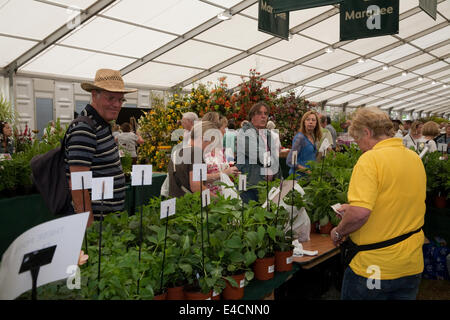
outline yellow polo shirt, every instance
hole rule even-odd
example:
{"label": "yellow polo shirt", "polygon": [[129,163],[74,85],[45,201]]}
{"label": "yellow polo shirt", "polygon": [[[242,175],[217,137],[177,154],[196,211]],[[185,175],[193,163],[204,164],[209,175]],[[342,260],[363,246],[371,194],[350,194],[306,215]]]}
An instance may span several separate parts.
{"label": "yellow polo shirt", "polygon": [[[348,193],[349,205],[363,207],[371,210],[368,221],[358,230],[350,234],[352,241],[359,245],[374,243],[390,239],[417,229],[424,224],[426,188],[426,174],[422,161],[416,153],[404,147],[401,138],[389,138],[378,143],[370,150],[364,153],[359,159],[353,170]],[[366,278],[375,278],[383,280],[394,279],[410,275],[421,273],[424,267],[423,260],[422,246],[424,241],[424,233],[420,231],[402,242],[380,249],[359,252],[353,259],[350,266],[355,273]],[[379,277],[373,270],[379,270]]]}

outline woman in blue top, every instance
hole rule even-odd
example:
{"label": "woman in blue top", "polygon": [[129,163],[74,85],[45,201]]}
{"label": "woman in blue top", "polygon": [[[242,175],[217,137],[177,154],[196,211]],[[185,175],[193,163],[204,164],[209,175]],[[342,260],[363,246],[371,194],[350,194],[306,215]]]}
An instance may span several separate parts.
{"label": "woman in blue top", "polygon": [[[288,166],[291,167],[288,174],[293,174],[295,170],[300,172],[300,176],[310,173],[309,168],[310,168],[306,163],[309,161],[315,161],[317,153],[317,145],[321,139],[322,133],[319,124],[319,119],[317,113],[314,111],[308,111],[302,116],[299,132],[294,136],[291,150],[286,160]],[[296,164],[292,163],[292,152],[297,150],[297,159]]]}

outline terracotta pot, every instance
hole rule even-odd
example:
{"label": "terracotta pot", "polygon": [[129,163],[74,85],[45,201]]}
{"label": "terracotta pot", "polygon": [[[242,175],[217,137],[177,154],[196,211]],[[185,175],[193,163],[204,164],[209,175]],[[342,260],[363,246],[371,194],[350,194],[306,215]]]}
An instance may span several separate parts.
{"label": "terracotta pot", "polygon": [[256,259],[256,260],[253,266],[254,274],[256,279],[259,280],[268,280],[273,278],[274,277],[275,265],[274,267],[275,261],[275,257],[273,256],[271,257],[267,257],[260,259]]}
{"label": "terracotta pot", "polygon": [[184,290],[183,292],[184,287],[183,286],[180,286],[176,287],[168,288],[167,295],[167,300],[184,300]]}
{"label": "terracotta pot", "polygon": [[184,299],[187,300],[211,300],[211,291],[205,294],[199,291],[184,291]]}
{"label": "terracotta pot", "polygon": [[276,251],[275,254],[275,270],[278,272],[282,272],[291,271],[292,269],[293,263],[292,265],[293,250],[288,250],[290,251]]}
{"label": "terracotta pot", "polygon": [[434,203],[435,207],[440,208],[445,208],[446,206],[446,197],[444,196],[435,196],[434,199]]}
{"label": "terracotta pot", "polygon": [[167,298],[167,291],[164,292],[164,293],[154,296],[153,300],[166,300]]}
{"label": "terracotta pot", "polygon": [[330,234],[330,233],[333,228],[333,224],[332,226],[331,222],[328,222],[326,225],[322,226],[319,227],[320,233],[321,234]]}
{"label": "terracotta pot", "polygon": [[233,287],[227,280],[226,282],[226,286],[223,291],[222,293],[223,299],[228,300],[238,300],[243,298],[244,294],[244,283],[245,273],[237,275],[233,275],[231,276],[237,283],[238,287]]}

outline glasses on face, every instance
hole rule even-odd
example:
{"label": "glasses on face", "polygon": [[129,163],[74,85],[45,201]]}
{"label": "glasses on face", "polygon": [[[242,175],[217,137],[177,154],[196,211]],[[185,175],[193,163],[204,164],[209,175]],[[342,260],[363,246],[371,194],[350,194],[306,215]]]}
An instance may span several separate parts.
{"label": "glasses on face", "polygon": [[119,98],[116,97],[111,95],[107,95],[103,94],[104,98],[110,103],[112,104],[118,102],[120,104],[122,104],[126,102],[127,100],[124,98],[123,97]]}

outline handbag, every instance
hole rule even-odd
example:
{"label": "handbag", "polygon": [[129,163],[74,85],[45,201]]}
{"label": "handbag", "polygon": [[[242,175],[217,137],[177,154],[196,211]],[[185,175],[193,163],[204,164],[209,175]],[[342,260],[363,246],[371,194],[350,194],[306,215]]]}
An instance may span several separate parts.
{"label": "handbag", "polygon": [[373,250],[382,248],[387,247],[400,242],[407,239],[412,235],[419,232],[423,226],[422,226],[416,230],[410,232],[396,237],[394,238],[372,244],[360,245],[355,244],[349,237],[340,245],[341,262],[345,269],[351,262],[358,252],[362,251]]}

